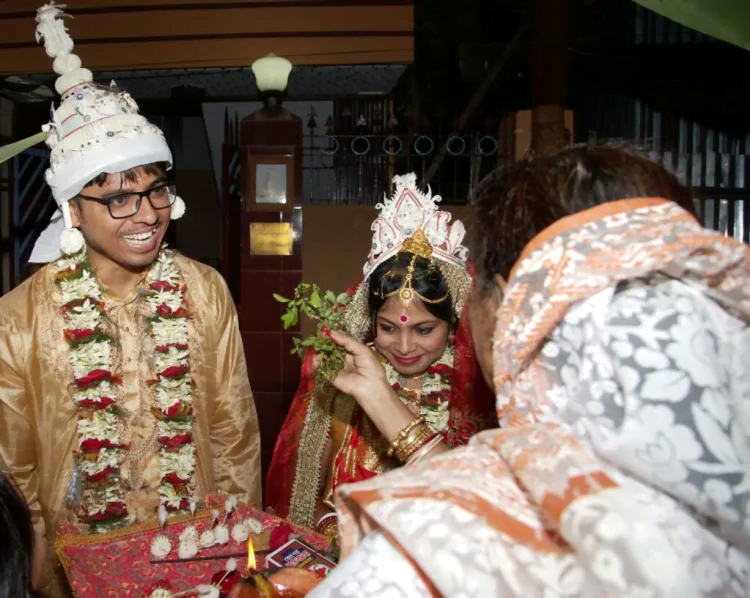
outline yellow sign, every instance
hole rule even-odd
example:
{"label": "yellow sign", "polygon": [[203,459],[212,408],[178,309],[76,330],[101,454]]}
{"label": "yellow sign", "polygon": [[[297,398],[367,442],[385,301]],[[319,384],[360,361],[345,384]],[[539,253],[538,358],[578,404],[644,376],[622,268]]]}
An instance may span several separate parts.
{"label": "yellow sign", "polygon": [[250,224],[250,251],[251,255],[272,255],[285,256],[292,255],[293,251],[293,230],[290,222],[277,223],[254,223]]}

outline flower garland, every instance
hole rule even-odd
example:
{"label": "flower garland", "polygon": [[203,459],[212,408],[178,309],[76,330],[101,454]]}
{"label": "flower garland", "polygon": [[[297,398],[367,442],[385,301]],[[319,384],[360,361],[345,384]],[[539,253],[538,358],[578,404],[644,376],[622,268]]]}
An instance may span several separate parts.
{"label": "flower garland", "polygon": [[[430,429],[434,432],[445,432],[448,428],[450,413],[451,376],[453,371],[453,344],[448,343],[441,357],[428,368],[425,373],[420,396],[420,415]],[[383,360],[387,379],[396,392],[399,398],[406,406],[409,401],[409,394],[404,385],[404,379],[387,360]]]}
{"label": "flower garland", "polygon": [[[85,249],[75,255],[57,262],[56,280],[61,294],[64,336],[69,346],[74,379],[72,397],[77,409],[78,448],[75,452],[82,484],[80,520],[97,529],[108,529],[128,520],[125,491],[120,478],[120,469],[129,447],[121,441],[117,401],[121,377],[115,374],[113,365],[114,339],[105,331],[103,294],[87,260]],[[154,380],[150,383],[154,398],[153,412],[157,419],[161,472],[160,501],[169,510],[185,509],[194,491],[195,448],[192,439],[192,383],[189,372],[187,312],[184,284],[170,252],[163,250],[148,275],[146,296],[150,309],[149,332],[154,344]]]}

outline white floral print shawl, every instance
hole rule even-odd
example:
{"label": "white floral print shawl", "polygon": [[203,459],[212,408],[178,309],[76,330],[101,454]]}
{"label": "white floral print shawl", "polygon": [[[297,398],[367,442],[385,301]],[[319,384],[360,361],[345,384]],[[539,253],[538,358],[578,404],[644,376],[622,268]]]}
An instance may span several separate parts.
{"label": "white floral print shawl", "polygon": [[747,596],[750,584],[750,248],[702,228],[687,212],[661,198],[612,202],[560,221],[532,240],[514,269],[498,316],[494,347],[494,373],[499,421],[505,428],[482,433],[468,446],[420,464],[341,489],[338,497],[343,553],[351,555],[312,596],[503,596],[555,598],[559,596],[702,597]]}

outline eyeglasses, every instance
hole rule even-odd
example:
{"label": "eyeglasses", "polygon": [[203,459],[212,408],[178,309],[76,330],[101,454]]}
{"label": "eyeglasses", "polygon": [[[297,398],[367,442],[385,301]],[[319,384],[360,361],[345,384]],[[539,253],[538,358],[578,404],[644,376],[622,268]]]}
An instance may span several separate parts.
{"label": "eyeglasses", "polygon": [[139,211],[143,198],[146,197],[153,209],[158,210],[165,209],[173,205],[176,199],[176,189],[174,185],[163,184],[144,191],[134,191],[103,198],[88,196],[80,194],[77,196],[83,199],[96,202],[107,207],[112,218],[115,219],[123,219],[128,218],[134,215]]}

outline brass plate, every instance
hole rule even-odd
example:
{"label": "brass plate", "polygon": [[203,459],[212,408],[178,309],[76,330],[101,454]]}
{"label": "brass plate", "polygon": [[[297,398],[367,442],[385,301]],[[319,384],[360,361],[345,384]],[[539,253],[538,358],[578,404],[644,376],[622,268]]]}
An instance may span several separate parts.
{"label": "brass plate", "polygon": [[254,223],[250,224],[250,255],[259,255],[288,256],[293,254],[293,247],[294,237],[291,223],[285,222],[277,223]]}

